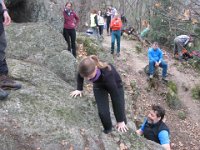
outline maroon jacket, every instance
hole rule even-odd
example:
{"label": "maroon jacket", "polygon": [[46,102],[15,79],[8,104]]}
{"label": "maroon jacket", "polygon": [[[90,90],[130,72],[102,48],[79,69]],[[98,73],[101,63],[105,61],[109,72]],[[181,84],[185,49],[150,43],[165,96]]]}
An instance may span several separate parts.
{"label": "maroon jacket", "polygon": [[79,21],[79,18],[73,10],[71,10],[67,13],[64,9],[63,13],[64,17],[64,28],[67,29],[75,29],[75,28],[77,25]]}

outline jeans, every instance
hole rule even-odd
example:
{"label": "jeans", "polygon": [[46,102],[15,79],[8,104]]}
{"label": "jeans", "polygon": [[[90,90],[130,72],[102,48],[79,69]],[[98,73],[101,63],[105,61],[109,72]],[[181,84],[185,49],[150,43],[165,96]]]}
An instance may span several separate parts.
{"label": "jeans", "polygon": [[75,29],[65,29],[64,27],[63,31],[63,35],[68,45],[68,51],[70,51],[76,59],[76,33]]}
{"label": "jeans", "polygon": [[120,53],[120,44],[121,34],[121,30],[115,30],[111,32],[111,52],[113,52],[114,51],[115,39],[117,40],[117,53]]}
{"label": "jeans", "polygon": [[[112,129],[112,123],[110,114],[109,103],[108,93],[107,90],[103,89],[104,88],[93,87],[93,90],[95,98],[97,104],[98,112],[100,119],[105,130],[108,130]],[[120,89],[119,87],[120,102],[116,101],[116,99],[115,97],[111,97],[112,101],[113,108],[114,114],[117,120],[118,120],[119,116],[120,118],[122,114],[123,115],[123,119],[126,124],[127,122],[125,114],[125,109],[124,92],[123,87],[121,87]]]}
{"label": "jeans", "polygon": [[[162,77],[165,78],[167,74],[167,70],[168,66],[164,61],[161,61],[160,65],[158,66],[162,68]],[[149,74],[152,75],[154,74],[155,68],[155,62],[153,61],[149,61]]]}
{"label": "jeans", "polygon": [[5,52],[6,46],[7,48],[7,43],[5,35],[5,32],[1,32],[3,33],[0,35],[0,75],[7,75],[8,73],[8,68],[6,60]]}

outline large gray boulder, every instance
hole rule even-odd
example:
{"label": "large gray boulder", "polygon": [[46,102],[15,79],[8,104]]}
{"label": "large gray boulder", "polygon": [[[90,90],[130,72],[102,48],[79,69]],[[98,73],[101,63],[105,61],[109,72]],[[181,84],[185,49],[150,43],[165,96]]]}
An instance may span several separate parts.
{"label": "large gray boulder", "polygon": [[[85,96],[81,98],[73,99],[69,96],[70,92],[75,89],[76,59],[66,50],[66,44],[61,34],[45,23],[25,23],[23,24],[13,24],[6,29],[8,42],[7,55],[7,60],[9,68],[9,75],[22,84],[22,89],[15,91],[8,91],[9,95],[6,100],[0,102],[0,150],[7,150],[61,150],[65,149],[78,150],[88,149],[95,150],[119,150],[123,149],[148,150],[159,150],[163,148],[159,145],[134,135],[135,125],[132,119],[132,99],[128,93],[125,94],[127,116],[128,120],[129,132],[122,134],[114,130],[111,135],[106,135],[102,132],[102,128],[93,95],[90,89],[85,90]],[[113,125],[117,123],[112,112]]]}
{"label": "large gray boulder", "polygon": [[12,25],[7,28],[6,29],[7,36],[8,42],[7,53],[7,57],[12,58],[18,59],[38,64],[39,65],[45,66],[49,69],[55,73],[61,78],[72,85],[74,85],[75,79],[76,61],[72,54],[67,51],[67,45],[62,35],[56,30],[49,25],[45,23],[27,23],[19,24],[13,23]]}

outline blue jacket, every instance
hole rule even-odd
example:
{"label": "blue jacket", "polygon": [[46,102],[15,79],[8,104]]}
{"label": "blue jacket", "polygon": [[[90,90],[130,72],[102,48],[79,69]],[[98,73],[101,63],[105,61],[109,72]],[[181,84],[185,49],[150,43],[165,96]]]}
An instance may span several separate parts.
{"label": "blue jacket", "polygon": [[160,62],[163,60],[163,54],[160,48],[157,48],[155,51],[153,48],[149,48],[148,51],[148,55],[149,61]]}

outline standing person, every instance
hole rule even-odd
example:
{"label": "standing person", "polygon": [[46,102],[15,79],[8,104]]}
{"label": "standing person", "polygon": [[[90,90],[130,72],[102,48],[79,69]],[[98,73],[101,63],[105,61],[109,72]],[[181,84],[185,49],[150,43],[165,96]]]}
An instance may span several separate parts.
{"label": "standing person", "polygon": [[64,24],[63,35],[68,45],[68,51],[70,51],[76,59],[76,32],[75,28],[77,27],[79,21],[79,17],[77,15],[72,9],[71,6],[72,8],[72,4],[71,2],[67,2],[64,9],[63,13],[64,19]]}
{"label": "standing person", "polygon": [[91,27],[93,31],[93,35],[97,37],[98,37],[98,23],[97,14],[97,10],[94,9],[94,11],[93,9],[90,15],[90,27]]}
{"label": "standing person", "polygon": [[110,28],[111,16],[111,11],[110,6],[108,9],[107,7],[106,16],[105,14],[106,20],[107,34],[109,36],[111,32]]}
{"label": "standing person", "polygon": [[191,36],[185,35],[181,35],[177,36],[174,40],[174,58],[177,54],[178,56],[178,58],[181,62],[182,60],[182,49],[186,47],[188,43],[193,41],[193,38]]}
{"label": "standing person", "polygon": [[167,81],[166,77],[167,73],[167,69],[168,67],[166,63],[163,59],[163,53],[159,47],[158,48],[158,43],[156,42],[154,42],[151,48],[148,49],[149,66],[149,68],[150,79],[153,78],[154,73],[155,69],[155,67],[161,67],[163,69],[162,72],[162,79],[163,81]]}
{"label": "standing person", "polygon": [[110,10],[111,8],[111,18],[112,20],[115,16],[115,15],[117,12],[116,8],[111,5]]}
{"label": "standing person", "polygon": [[103,19],[102,11],[98,11],[97,21],[98,23],[99,33],[100,37],[104,38],[103,37],[103,33],[104,25],[104,17]]}
{"label": "standing person", "polygon": [[153,141],[162,145],[166,150],[170,150],[170,134],[169,129],[165,123],[164,124],[163,119],[165,114],[165,110],[160,106],[158,105],[154,105],[153,104],[152,109],[149,113],[147,117],[142,125],[140,129],[136,130],[136,134],[138,135],[142,135],[149,140]]}
{"label": "standing person", "polygon": [[11,19],[8,13],[7,9],[5,5],[4,0],[0,0],[0,98],[1,100],[6,98],[8,95],[8,93],[2,89],[19,89],[21,88],[21,84],[17,83],[14,81],[9,77],[8,76],[8,68],[6,60],[5,52],[6,46],[7,48],[7,43],[5,35],[4,26],[4,25],[6,26],[10,24],[11,23]]}
{"label": "standing person", "polygon": [[120,54],[120,44],[121,34],[122,22],[120,18],[118,13],[116,13],[115,16],[111,21],[110,27],[112,31],[111,34],[111,54],[114,54],[114,52],[115,38],[117,41],[117,55],[119,58]]}
{"label": "standing person", "polygon": [[99,116],[101,120],[102,124],[104,128],[104,133],[109,134],[112,130],[112,124],[110,114],[109,104],[109,100],[108,95],[112,96],[111,97],[114,114],[117,121],[117,123],[116,127],[118,131],[125,132],[128,130],[126,123],[127,123],[125,113],[125,109],[124,92],[121,78],[116,70],[113,65],[105,63],[102,62],[98,60],[97,56],[93,55],[83,58],[79,65],[79,72],[77,80],[77,90],[73,91],[70,95],[73,97],[75,97],[79,95],[82,96],[83,84],[84,78],[88,80],[93,83],[93,90],[95,98],[97,105]]}

